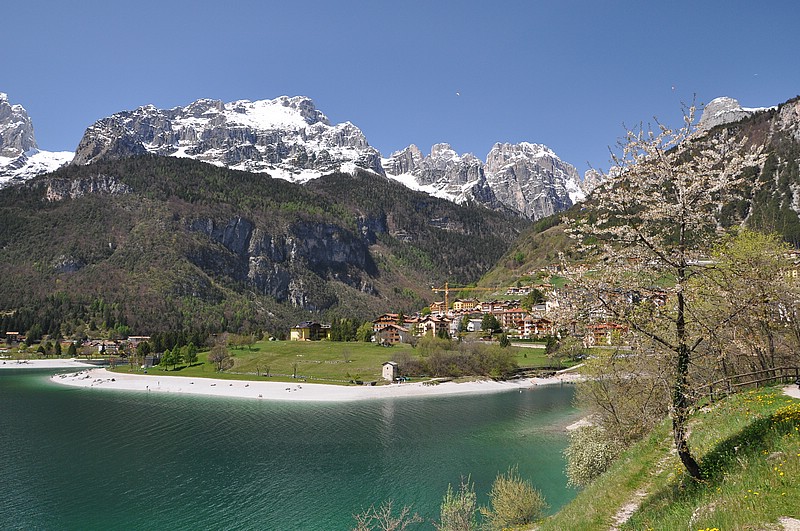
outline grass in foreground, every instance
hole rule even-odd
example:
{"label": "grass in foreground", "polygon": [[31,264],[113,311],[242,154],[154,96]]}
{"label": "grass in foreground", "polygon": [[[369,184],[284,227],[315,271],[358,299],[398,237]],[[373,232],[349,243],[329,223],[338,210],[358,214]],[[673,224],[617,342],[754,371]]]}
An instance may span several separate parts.
{"label": "grass in foreground", "polygon": [[608,529],[617,523],[623,506],[631,502],[638,502],[639,507],[620,528],[624,530],[702,530],[716,528],[722,530],[767,529],[782,517],[800,517],[800,409],[800,401],[784,395],[779,386],[734,395],[697,412],[692,419],[690,442],[707,474],[705,482],[694,482],[684,471],[672,449],[670,428],[666,421],[648,438],[630,448],[609,471],[579,494],[575,500],[541,525],[540,530],[572,529],[591,530]]}

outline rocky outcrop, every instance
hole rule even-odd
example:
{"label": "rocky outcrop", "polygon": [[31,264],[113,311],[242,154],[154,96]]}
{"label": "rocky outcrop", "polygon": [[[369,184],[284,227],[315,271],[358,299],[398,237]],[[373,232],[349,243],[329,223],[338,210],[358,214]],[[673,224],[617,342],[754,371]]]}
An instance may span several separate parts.
{"label": "rocky outcrop", "polygon": [[224,102],[207,99],[198,100],[184,107],[162,110],[150,105],[112,115],[97,122],[88,128],[77,148],[74,164],[89,164],[97,160],[117,158],[145,153],[192,158],[219,165],[251,172],[266,172],[273,176],[293,181],[303,181],[336,171],[350,171],[353,166],[383,174],[380,153],[369,145],[363,133],[350,122],[333,125],[308,97],[284,97],[273,100]]}
{"label": "rocky outcrop", "polygon": [[736,99],[728,97],[720,97],[712,100],[704,107],[703,112],[697,125],[698,131],[707,131],[717,126],[738,121],[753,115],[757,112],[767,110],[764,108],[743,108]]}
{"label": "rocky outcrop", "polygon": [[587,196],[597,187],[603,182],[604,178],[602,173],[594,169],[589,169],[584,173],[584,177],[582,183],[582,189],[583,193]]}
{"label": "rocky outcrop", "polygon": [[108,195],[119,195],[132,193],[132,189],[126,184],[121,182],[115,177],[101,174],[97,174],[90,177],[77,179],[57,178],[47,179],[44,184],[46,188],[45,191],[45,200],[52,202],[68,199],[75,199],[89,194]]}
{"label": "rocky outcrop", "polygon": [[568,209],[578,198],[570,194],[579,191],[580,179],[575,168],[559,159],[550,149],[543,145],[526,143],[514,144],[503,144],[497,143],[487,155],[486,167],[487,179],[499,201],[530,219],[538,219]]}
{"label": "rocky outcrop", "polygon": [[24,153],[37,149],[32,122],[24,108],[20,105],[11,105],[6,94],[0,92],[0,156],[14,158]]}
{"label": "rocky outcrop", "polygon": [[779,106],[776,118],[776,122],[775,129],[781,131],[785,131],[791,135],[794,140],[800,142],[800,98],[795,98]]}

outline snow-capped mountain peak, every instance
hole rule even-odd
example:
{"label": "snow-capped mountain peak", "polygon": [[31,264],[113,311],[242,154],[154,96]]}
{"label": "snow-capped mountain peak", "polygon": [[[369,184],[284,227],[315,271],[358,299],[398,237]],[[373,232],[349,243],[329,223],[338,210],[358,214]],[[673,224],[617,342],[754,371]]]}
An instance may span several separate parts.
{"label": "snow-capped mountain peak", "polygon": [[293,181],[304,181],[328,173],[359,167],[381,173],[380,154],[368,144],[362,132],[350,122],[331,125],[327,117],[316,108],[312,100],[303,96],[292,97],[282,96],[273,100],[240,100],[228,103],[210,99],[197,100],[184,107],[162,110],[151,105],[113,115],[97,122],[88,128],[76,151],[75,164],[87,164],[103,158],[114,158],[144,153],[193,158],[219,165],[252,172],[266,172],[271,175]]}
{"label": "snow-capped mountain peak", "polygon": [[537,219],[565,209],[584,198],[579,175],[574,167],[560,160],[549,147],[539,144],[524,142],[518,144],[496,143],[489,153],[485,163],[470,153],[460,155],[448,144],[437,144],[432,147],[430,155],[423,156],[417,147],[412,145],[382,161],[388,176],[399,181],[412,188],[458,202],[475,201],[494,208],[509,208],[531,219]]}
{"label": "snow-capped mountain peak", "polygon": [[769,108],[746,108],[741,106],[738,100],[728,97],[719,97],[712,100],[704,107],[703,112],[698,122],[697,127],[698,131],[706,131],[716,126],[734,122],[743,119],[761,111],[767,110]]}
{"label": "snow-capped mountain peak", "polygon": [[495,144],[483,161],[471,153],[460,154],[448,143],[434,144],[427,156],[414,144],[383,159],[378,151],[370,146],[361,130],[349,121],[334,124],[305,96],[283,96],[270,100],[238,100],[227,103],[213,99],[200,99],[181,107],[162,109],[150,104],[103,118],[88,127],[75,153],[48,154],[37,150],[29,117],[21,106],[10,106],[4,93],[0,98],[0,164],[4,177],[22,179],[52,170],[71,159],[73,164],[90,164],[96,161],[145,154],[191,158],[234,169],[259,173],[296,182],[303,182],[335,171],[354,172],[363,169],[389,176],[410,188],[457,202],[476,202],[492,208],[511,209],[526,217],[537,219],[564,209],[583,199],[580,179],[574,167],[564,162],[547,146],[528,142]]}
{"label": "snow-capped mountain peak", "polygon": [[39,150],[35,139],[32,121],[22,105],[10,103],[7,94],[0,92],[0,188],[11,181],[21,181],[42,173],[52,171],[72,160],[72,152],[48,152]]}

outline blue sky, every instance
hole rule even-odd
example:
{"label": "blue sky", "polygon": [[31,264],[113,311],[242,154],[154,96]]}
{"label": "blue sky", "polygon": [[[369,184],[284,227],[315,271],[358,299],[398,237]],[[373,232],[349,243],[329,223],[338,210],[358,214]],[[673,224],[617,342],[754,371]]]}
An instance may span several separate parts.
{"label": "blue sky", "polygon": [[623,126],[657,118],[670,124],[679,121],[681,102],[707,102],[718,96],[733,96],[745,107],[773,106],[800,94],[800,30],[800,3],[793,1],[572,1],[568,0],[476,1],[234,1],[27,1],[7,2],[0,10],[0,92],[7,92],[12,103],[21,103],[31,116],[41,150],[74,150],[86,127],[104,116],[150,103],[166,109],[206,97],[225,101],[270,99],[283,95],[307,95],[333,122],[352,121],[385,156],[414,142],[426,153],[435,142],[449,142],[458,153],[472,152],[483,159],[495,142],[532,142],[545,144],[579,169],[608,167],[608,149],[623,132]]}

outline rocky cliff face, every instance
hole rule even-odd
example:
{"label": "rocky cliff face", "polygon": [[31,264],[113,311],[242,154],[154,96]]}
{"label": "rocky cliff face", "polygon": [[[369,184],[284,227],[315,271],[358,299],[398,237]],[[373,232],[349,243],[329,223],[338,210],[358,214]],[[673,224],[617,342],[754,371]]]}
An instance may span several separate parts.
{"label": "rocky cliff face", "polygon": [[119,195],[132,193],[132,189],[127,185],[121,182],[115,177],[101,174],[97,174],[89,177],[76,179],[58,178],[47,179],[45,183],[46,188],[45,193],[45,200],[50,202],[61,201],[67,199],[76,199],[90,194],[103,195]]}
{"label": "rocky cliff face", "polygon": [[388,175],[411,187],[459,202],[470,200],[483,204],[491,208],[508,208],[530,219],[537,219],[565,209],[584,198],[579,175],[573,166],[562,161],[547,147],[531,143],[507,144],[498,144],[490,150],[485,163],[471,154],[459,155],[447,144],[434,145],[429,156],[423,156],[417,147],[412,145],[384,160],[384,167]]}
{"label": "rocky cliff face", "polygon": [[72,153],[66,152],[53,153],[39,150],[35,139],[32,121],[23,107],[17,104],[13,105],[9,103],[7,95],[0,92],[0,187],[10,182],[19,182],[36,175],[54,170],[66,163],[72,158]]}
{"label": "rocky cliff face", "polygon": [[487,155],[486,170],[490,186],[500,201],[514,210],[531,219],[545,217],[566,209],[584,198],[580,185],[581,180],[575,168],[559,159],[552,150],[543,145],[526,143],[514,144],[501,144],[497,143]]}
{"label": "rocky cliff face", "polygon": [[37,149],[32,123],[24,108],[20,105],[11,105],[6,94],[0,93],[0,156],[7,157],[15,157],[22,153]]}
{"label": "rocky cliff face", "polygon": [[238,281],[253,287],[258,293],[306,310],[317,310],[325,308],[325,301],[319,301],[310,285],[316,280],[302,272],[310,270],[321,279],[340,281],[363,292],[376,295],[369,277],[378,274],[369,252],[369,236],[366,231],[361,237],[333,224],[299,222],[290,227],[287,233],[275,234],[264,231],[248,219],[237,217],[221,223],[207,218],[193,220],[189,224],[189,231],[202,233],[223,247],[225,251],[202,248],[190,257],[195,264],[205,270],[216,273],[222,272]]}
{"label": "rocky cliff face", "polygon": [[191,158],[244,171],[263,172],[292,181],[303,181],[336,171],[346,171],[355,166],[383,174],[379,152],[370,146],[361,131],[349,122],[333,125],[308,97],[283,97],[272,100],[224,102],[207,99],[199,100],[184,107],[164,110],[149,106],[115,114],[99,121],[88,128],[77,149],[74,164],[89,164],[95,161],[148,153],[170,156]]}

